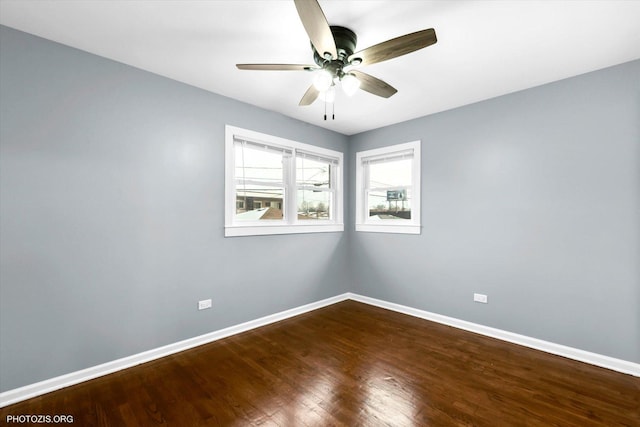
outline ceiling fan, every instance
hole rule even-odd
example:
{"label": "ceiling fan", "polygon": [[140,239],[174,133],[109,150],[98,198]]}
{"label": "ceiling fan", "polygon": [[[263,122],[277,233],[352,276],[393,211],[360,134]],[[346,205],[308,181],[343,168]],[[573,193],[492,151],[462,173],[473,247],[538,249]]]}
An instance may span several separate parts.
{"label": "ceiling fan", "polygon": [[313,84],[309,88],[299,102],[300,107],[310,105],[319,97],[327,102],[332,102],[335,95],[335,85],[339,82],[347,95],[353,95],[359,88],[380,97],[388,98],[396,93],[396,89],[382,80],[360,71],[355,68],[392,59],[415,51],[431,45],[437,42],[435,31],[431,28],[404,35],[375,45],[356,52],[357,35],[351,30],[340,26],[330,26],[317,0],[294,0],[298,14],[310,39],[315,65],[293,64],[236,64],[237,68],[243,70],[298,71],[311,71],[315,73]]}

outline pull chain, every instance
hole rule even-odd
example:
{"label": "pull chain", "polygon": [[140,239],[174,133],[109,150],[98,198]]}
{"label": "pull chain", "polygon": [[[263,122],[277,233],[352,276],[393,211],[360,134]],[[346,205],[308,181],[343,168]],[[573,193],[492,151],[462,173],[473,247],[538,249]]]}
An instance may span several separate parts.
{"label": "pull chain", "polygon": [[[324,104],[324,119],[326,122],[327,118],[327,102],[325,99]],[[332,105],[332,120],[335,120],[335,102],[333,102]]]}

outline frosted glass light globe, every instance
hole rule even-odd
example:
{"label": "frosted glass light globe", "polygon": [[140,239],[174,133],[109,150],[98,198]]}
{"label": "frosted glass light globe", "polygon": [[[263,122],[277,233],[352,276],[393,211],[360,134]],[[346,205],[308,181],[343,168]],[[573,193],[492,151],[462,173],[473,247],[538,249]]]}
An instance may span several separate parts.
{"label": "frosted glass light globe", "polygon": [[328,71],[323,69],[316,72],[314,79],[313,84],[318,91],[323,92],[327,90],[332,85],[333,81],[333,77]]}
{"label": "frosted glass light globe", "polygon": [[352,74],[346,74],[342,79],[342,89],[348,96],[352,96],[359,89],[360,85],[360,81]]}

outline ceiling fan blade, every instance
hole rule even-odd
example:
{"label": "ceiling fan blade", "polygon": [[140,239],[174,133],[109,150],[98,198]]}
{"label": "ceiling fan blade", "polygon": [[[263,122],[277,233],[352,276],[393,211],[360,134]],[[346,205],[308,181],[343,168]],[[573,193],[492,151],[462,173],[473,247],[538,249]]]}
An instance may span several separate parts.
{"label": "ceiling fan blade", "polygon": [[313,65],[295,64],[236,64],[237,68],[241,70],[256,70],[279,71],[301,71],[310,70],[318,67]]}
{"label": "ceiling fan blade", "polygon": [[294,0],[299,16],[312,44],[318,53],[322,56],[326,53],[330,53],[334,59],[338,57],[334,38],[329,25],[323,12],[317,0]]}
{"label": "ceiling fan blade", "polygon": [[305,93],[299,103],[299,106],[307,106],[312,104],[318,97],[320,92],[316,89],[314,85],[311,85],[307,91]]}
{"label": "ceiling fan blade", "polygon": [[349,62],[359,58],[361,61],[360,65],[368,65],[384,61],[407,54],[431,45],[437,42],[436,34],[434,29],[426,29],[395,38],[364,49],[351,55],[348,59]]}
{"label": "ceiling fan blade", "polygon": [[365,73],[355,70],[349,71],[361,82],[360,89],[381,97],[388,98],[395,94],[398,90],[396,89],[385,82],[377,78]]}

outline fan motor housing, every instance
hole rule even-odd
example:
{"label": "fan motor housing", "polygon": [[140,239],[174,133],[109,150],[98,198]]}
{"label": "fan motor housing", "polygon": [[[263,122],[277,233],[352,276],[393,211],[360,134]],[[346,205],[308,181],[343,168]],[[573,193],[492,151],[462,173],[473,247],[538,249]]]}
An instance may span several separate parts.
{"label": "fan motor housing", "polygon": [[[338,58],[334,59],[343,64],[346,64],[347,58],[355,52],[357,41],[357,36],[353,31],[347,28],[339,26],[329,26],[333,35],[338,55]],[[313,45],[311,45],[313,52],[314,60],[316,64],[322,67],[327,61],[326,59],[317,52]]]}

